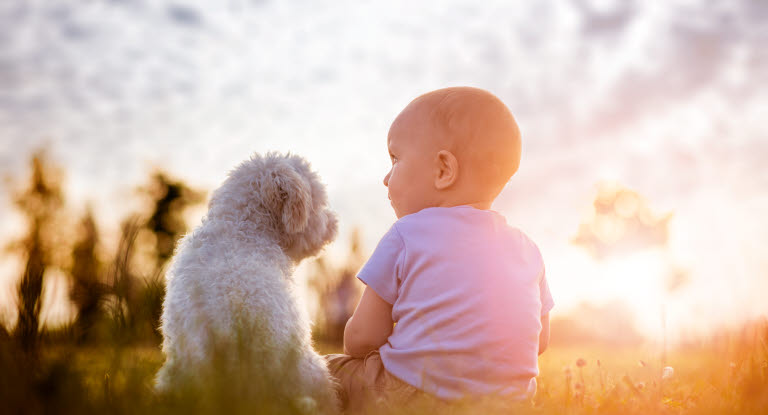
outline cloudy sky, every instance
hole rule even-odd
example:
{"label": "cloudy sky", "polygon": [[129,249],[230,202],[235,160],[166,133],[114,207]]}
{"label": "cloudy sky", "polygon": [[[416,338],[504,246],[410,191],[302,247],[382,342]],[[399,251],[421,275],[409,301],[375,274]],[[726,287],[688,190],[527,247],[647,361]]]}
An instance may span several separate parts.
{"label": "cloudy sky", "polygon": [[[31,152],[42,145],[65,170],[69,207],[76,211],[92,200],[107,231],[132,207],[131,187],[145,181],[149,166],[158,165],[195,186],[212,190],[222,181],[229,169],[253,152],[292,151],[307,157],[326,182],[344,232],[361,224],[369,252],[395,219],[381,181],[389,166],[385,138],[390,122],[411,99],[429,90],[455,85],[483,87],[500,97],[516,116],[524,136],[521,168],[493,206],[540,245],[558,312],[565,313],[582,302],[604,303],[619,300],[631,308],[643,333],[657,334],[660,304],[666,304],[671,326],[696,331],[768,312],[768,304],[759,295],[768,288],[768,134],[764,125],[768,110],[768,3],[757,0],[640,2],[596,0],[547,1],[400,1],[378,2],[350,1],[52,1],[8,0],[0,3],[0,174],[23,178]],[[615,181],[642,194],[654,212],[671,214],[669,243],[599,262],[570,241],[585,220],[602,181]],[[0,195],[0,243],[22,229],[9,204],[7,188]],[[658,294],[668,264],[688,270],[690,281],[672,295]],[[8,257],[0,268],[0,288],[10,291],[18,271]],[[344,237],[331,250],[343,250]]]}

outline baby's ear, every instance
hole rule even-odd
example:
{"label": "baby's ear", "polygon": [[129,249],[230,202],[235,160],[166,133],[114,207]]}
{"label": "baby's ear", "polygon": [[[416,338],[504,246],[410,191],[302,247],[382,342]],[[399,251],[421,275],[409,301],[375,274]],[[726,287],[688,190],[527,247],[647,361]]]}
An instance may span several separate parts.
{"label": "baby's ear", "polygon": [[289,165],[284,164],[271,173],[277,187],[282,204],[281,213],[280,211],[283,227],[287,233],[298,233],[303,231],[307,226],[311,208],[311,190],[309,185],[295,169]]}
{"label": "baby's ear", "polygon": [[459,166],[458,161],[455,155],[449,151],[445,150],[441,150],[437,154],[435,161],[436,165],[436,173],[434,183],[435,187],[439,190],[447,188],[454,184],[456,182],[459,172]]}

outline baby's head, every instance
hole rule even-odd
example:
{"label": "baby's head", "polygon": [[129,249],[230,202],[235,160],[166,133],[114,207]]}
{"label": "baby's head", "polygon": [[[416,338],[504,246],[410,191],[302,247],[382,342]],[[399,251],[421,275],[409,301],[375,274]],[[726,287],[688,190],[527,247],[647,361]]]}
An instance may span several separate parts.
{"label": "baby's head", "polygon": [[391,125],[388,135],[388,145],[392,166],[384,179],[393,207],[398,218],[428,207],[470,205],[488,208],[518,168],[520,160],[521,144],[520,132],[514,118],[504,103],[488,91],[471,87],[450,87],[429,92],[418,97],[408,104]]}

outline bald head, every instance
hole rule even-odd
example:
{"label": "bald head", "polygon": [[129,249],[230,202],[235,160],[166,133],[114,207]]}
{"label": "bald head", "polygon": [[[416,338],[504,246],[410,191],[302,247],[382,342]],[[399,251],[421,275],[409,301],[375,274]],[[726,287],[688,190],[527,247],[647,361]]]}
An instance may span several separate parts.
{"label": "bald head", "polygon": [[519,129],[514,118],[504,103],[494,95],[482,89],[470,87],[450,87],[429,92],[414,99],[402,112],[394,124],[403,117],[408,119],[407,124],[414,125],[413,121],[419,121],[423,129],[420,139],[426,140],[423,145],[450,151],[458,160],[462,177],[485,194],[491,194],[494,199],[519,167],[521,148],[521,139]]}

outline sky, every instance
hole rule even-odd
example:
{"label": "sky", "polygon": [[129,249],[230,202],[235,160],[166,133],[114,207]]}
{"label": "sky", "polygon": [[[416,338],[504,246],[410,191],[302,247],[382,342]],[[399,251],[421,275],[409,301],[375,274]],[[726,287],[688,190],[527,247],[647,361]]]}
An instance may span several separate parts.
{"label": "sky", "polygon": [[[114,231],[119,219],[136,206],[131,188],[146,181],[149,167],[156,165],[199,188],[214,189],[226,176],[227,171],[254,152],[291,151],[306,157],[327,184],[331,204],[340,216],[341,236],[328,252],[342,252],[351,227],[361,226],[368,253],[395,219],[382,180],[390,166],[385,142],[389,125],[404,106],[421,93],[448,86],[469,85],[487,89],[503,100],[516,117],[523,135],[522,165],[492,207],[536,241],[546,262],[547,276],[556,304],[553,314],[577,311],[580,303],[621,304],[630,309],[640,332],[658,337],[660,309],[665,308],[669,328],[677,333],[701,332],[768,312],[768,305],[759,294],[768,290],[768,134],[763,124],[768,110],[768,2],[756,0],[643,2],[639,1],[400,1],[378,2],[350,1],[64,1],[9,0],[0,3],[0,176],[25,177],[30,153],[41,146],[64,170],[69,209],[79,211],[92,202],[103,230]],[[670,214],[668,243],[598,260],[572,241],[582,222],[589,220],[600,185],[617,182],[643,196],[656,215]],[[0,192],[0,244],[10,240],[23,228],[3,187]],[[0,302],[7,305],[19,265],[8,257],[0,260]],[[690,276],[684,286],[669,294],[661,288],[668,268],[681,268]]]}

